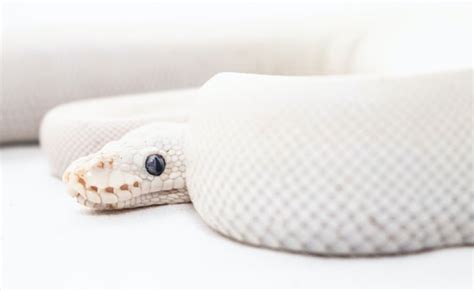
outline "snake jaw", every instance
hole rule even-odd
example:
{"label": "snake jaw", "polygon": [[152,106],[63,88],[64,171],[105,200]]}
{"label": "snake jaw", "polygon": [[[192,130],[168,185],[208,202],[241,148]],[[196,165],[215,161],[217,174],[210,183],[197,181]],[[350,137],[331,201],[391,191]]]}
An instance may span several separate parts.
{"label": "snake jaw", "polygon": [[142,179],[136,175],[131,174],[130,171],[126,172],[115,166],[115,162],[121,157],[115,156],[95,156],[91,155],[77,160],[70,165],[63,175],[63,180],[67,185],[68,193],[75,198],[83,205],[94,208],[122,208],[124,202],[141,195],[143,192],[141,188],[142,183]]}

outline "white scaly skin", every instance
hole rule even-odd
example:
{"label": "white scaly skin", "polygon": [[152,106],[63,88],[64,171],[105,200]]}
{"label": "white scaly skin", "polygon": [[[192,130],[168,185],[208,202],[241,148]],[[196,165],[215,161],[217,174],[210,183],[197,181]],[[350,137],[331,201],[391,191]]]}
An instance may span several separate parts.
{"label": "white scaly skin", "polygon": [[[223,74],[211,79],[200,91],[190,115],[182,126],[174,122],[152,124],[131,131],[118,141],[110,143],[97,153],[78,160],[69,167],[64,177],[73,196],[86,206],[101,209],[112,209],[190,201],[186,188],[197,211],[207,225],[227,237],[252,245],[305,253],[343,256],[397,254],[453,246],[474,245],[472,173],[472,90],[472,70],[447,73],[386,77],[289,77]],[[145,165],[146,157],[159,153],[166,161],[166,169],[161,176],[148,175]],[[108,130],[96,131],[72,131],[91,142],[107,138]],[[83,118],[87,108],[79,107],[72,112]],[[164,104],[154,99],[157,108],[163,109]],[[186,168],[184,164],[183,143],[185,144]],[[114,100],[110,100],[109,107],[114,107]]]}
{"label": "white scaly skin", "polygon": [[[104,146],[100,151],[78,159],[67,168],[63,176],[63,181],[67,183],[68,191],[79,203],[90,208],[99,209],[118,209],[163,204],[182,203],[190,201],[185,184],[186,184],[183,144],[184,125],[169,123],[154,123],[129,132],[120,140],[111,142]],[[166,164],[164,172],[160,176],[155,176],[148,173],[145,167],[146,158],[152,154],[159,154],[164,157]]]}

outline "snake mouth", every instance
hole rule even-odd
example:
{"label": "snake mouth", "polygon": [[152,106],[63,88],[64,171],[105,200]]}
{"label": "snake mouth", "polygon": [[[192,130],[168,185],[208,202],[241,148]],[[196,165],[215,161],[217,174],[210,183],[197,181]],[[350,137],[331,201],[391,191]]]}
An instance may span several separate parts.
{"label": "snake mouth", "polygon": [[122,208],[129,204],[131,200],[143,194],[141,187],[142,180],[137,176],[113,168],[113,159],[95,161],[93,160],[79,160],[70,166],[63,175],[63,180],[67,185],[67,192],[81,204],[88,207],[95,208]]}
{"label": "snake mouth", "polygon": [[191,202],[186,189],[179,189],[163,190],[151,192],[143,192],[140,187],[140,183],[136,181],[131,184],[122,184],[120,187],[116,188],[110,186],[102,188],[88,184],[85,179],[75,173],[66,173],[63,179],[67,184],[68,193],[80,204],[89,208],[100,210],[111,210],[127,208],[133,208],[143,206],[182,203]]}
{"label": "snake mouth", "polygon": [[85,179],[75,174],[70,174],[67,184],[67,192],[73,197],[82,205],[92,208],[109,208],[111,209],[122,208],[129,204],[134,198],[138,197],[142,194],[141,191],[139,182],[137,181],[131,184],[123,184],[119,187],[115,188],[110,186],[101,188],[95,185],[89,185]]}

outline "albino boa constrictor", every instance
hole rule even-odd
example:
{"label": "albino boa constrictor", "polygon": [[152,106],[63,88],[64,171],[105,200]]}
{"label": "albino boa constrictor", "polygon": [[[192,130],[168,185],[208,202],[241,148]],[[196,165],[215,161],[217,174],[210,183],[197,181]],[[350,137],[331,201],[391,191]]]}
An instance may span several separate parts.
{"label": "albino boa constrictor", "polygon": [[[99,209],[116,209],[192,201],[198,213],[211,228],[232,239],[254,245],[306,253],[329,255],[371,255],[404,253],[442,247],[474,244],[474,221],[472,175],[472,69],[405,75],[365,76],[289,77],[226,73],[215,76],[199,90],[179,91],[131,98],[125,97],[74,103],[56,108],[44,120],[41,134],[43,147],[59,161],[64,147],[73,152],[75,143],[87,138],[91,144],[109,134],[117,136],[136,127],[117,141],[110,142],[99,151],[76,160],[66,169],[63,178],[70,194],[87,207]],[[94,121],[88,123],[102,126],[85,126],[79,119]]]}

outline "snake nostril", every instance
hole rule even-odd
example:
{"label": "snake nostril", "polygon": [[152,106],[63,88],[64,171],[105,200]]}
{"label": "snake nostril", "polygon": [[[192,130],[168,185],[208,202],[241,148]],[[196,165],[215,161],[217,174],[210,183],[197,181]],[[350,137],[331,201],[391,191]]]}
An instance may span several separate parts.
{"label": "snake nostril", "polygon": [[161,155],[157,154],[153,154],[149,156],[148,156],[145,163],[145,167],[148,173],[152,175],[157,176],[161,175],[165,169],[166,165],[165,159]]}

